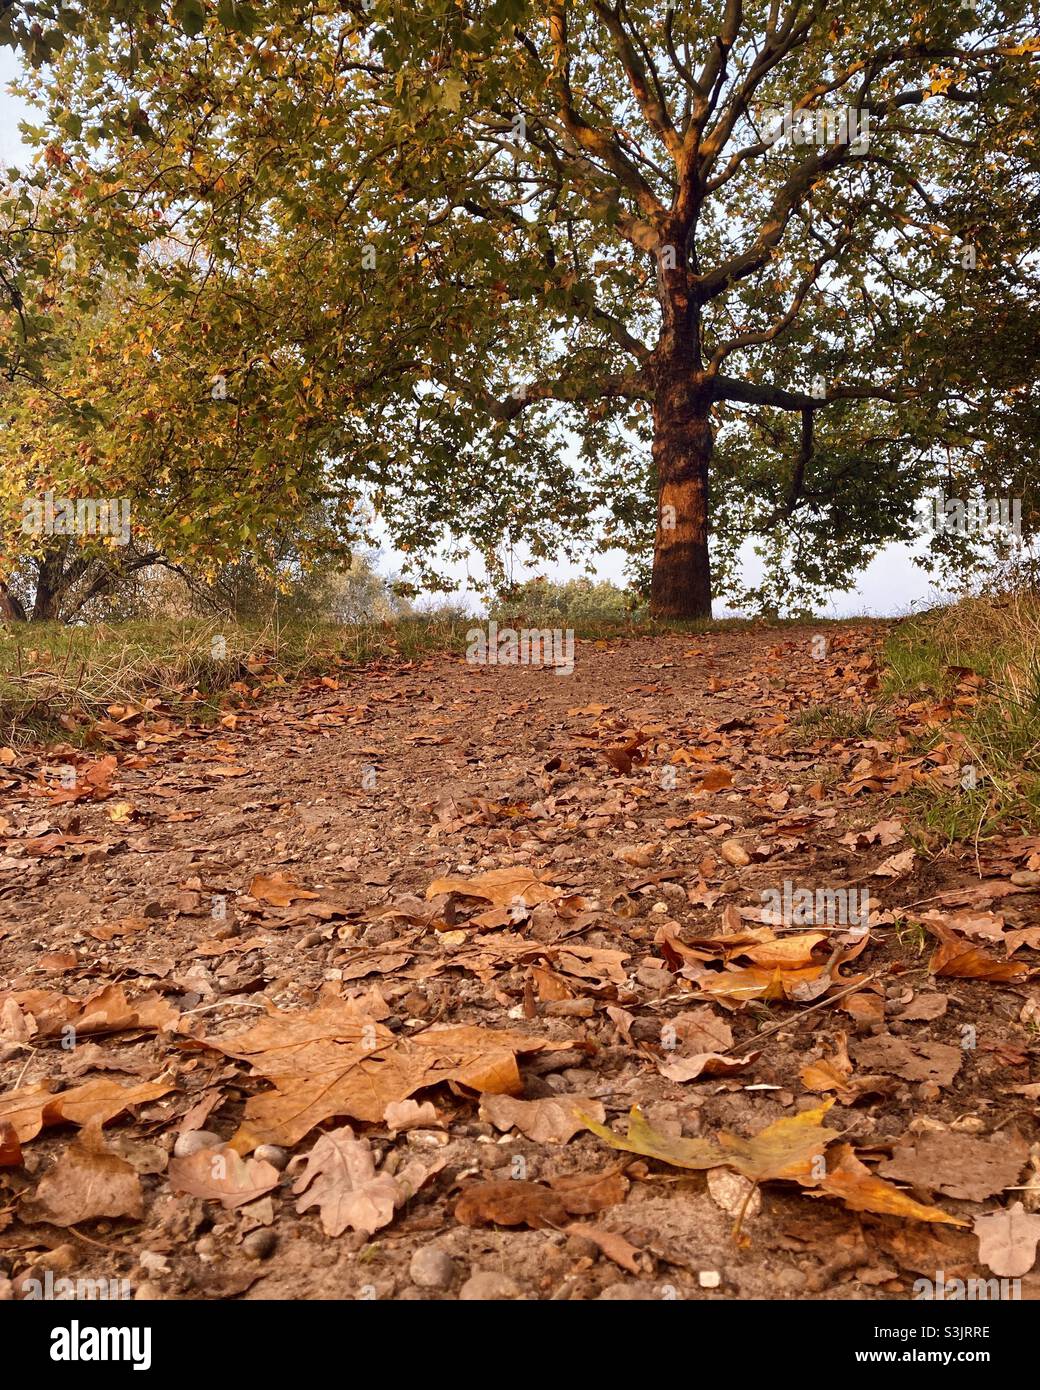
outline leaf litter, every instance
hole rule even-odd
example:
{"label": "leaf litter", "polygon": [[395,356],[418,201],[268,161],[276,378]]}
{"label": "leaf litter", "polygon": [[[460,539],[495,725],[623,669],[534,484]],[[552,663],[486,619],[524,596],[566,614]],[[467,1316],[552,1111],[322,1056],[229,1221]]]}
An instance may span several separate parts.
{"label": "leaf litter", "polygon": [[[20,750],[5,761],[0,886],[0,1234],[15,1290],[71,1231],[79,1267],[135,1281],[151,1297],[405,1294],[416,1254],[435,1248],[455,1272],[421,1296],[454,1297],[493,1236],[526,1297],[596,1298],[619,1283],[667,1279],[687,1297],[908,1297],[915,1272],[944,1266],[1034,1280],[1040,1213],[1037,1055],[1038,837],[1003,835],[937,858],[909,837],[901,793],[953,777],[939,701],[897,709],[891,737],[834,739],[799,730],[796,715],[825,698],[862,710],[876,685],[876,626],[835,628],[827,660],[814,661],[806,631],[763,631],[581,644],[573,680],[548,683],[533,669],[476,670],[449,656],[304,682],[289,700],[258,668],[236,693],[237,707],[216,729],[175,722],[158,705],[99,723],[97,755],[62,747]],[[854,932],[768,906],[792,890],[869,888],[870,911]],[[76,786],[57,790],[46,770],[61,761],[77,767]],[[931,754],[913,751],[915,729],[940,730]],[[361,776],[378,752],[375,786]]]}

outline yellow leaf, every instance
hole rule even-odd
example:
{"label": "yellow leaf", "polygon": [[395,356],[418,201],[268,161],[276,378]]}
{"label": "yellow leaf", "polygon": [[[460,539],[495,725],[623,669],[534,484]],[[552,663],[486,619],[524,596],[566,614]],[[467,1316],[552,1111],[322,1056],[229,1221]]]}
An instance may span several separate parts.
{"label": "yellow leaf", "polygon": [[895,1215],[918,1221],[964,1227],[971,1224],[946,1213],[937,1207],[927,1206],[915,1201],[895,1186],[873,1175],[867,1167],[856,1158],[851,1145],[841,1145],[838,1151],[839,1162],[818,1185],[815,1192],[809,1195],[824,1194],[839,1197],[850,1210]]}

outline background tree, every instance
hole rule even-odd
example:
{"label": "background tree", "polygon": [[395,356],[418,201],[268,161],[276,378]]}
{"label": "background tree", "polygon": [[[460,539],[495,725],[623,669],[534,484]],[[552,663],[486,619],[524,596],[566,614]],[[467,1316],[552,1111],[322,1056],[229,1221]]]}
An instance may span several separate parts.
{"label": "background tree", "polygon": [[[916,498],[946,478],[1024,491],[1037,459],[1022,400],[1036,361],[1027,311],[1035,270],[1037,181],[1031,123],[1037,87],[1033,4],[827,5],[809,0],[642,4],[594,0],[493,0],[489,3],[209,5],[78,5],[48,86],[50,191],[101,254],[141,259],[157,239],[177,244],[176,257],[148,262],[144,280],[155,333],[173,322],[195,369],[226,366],[251,411],[260,336],[294,388],[266,404],[282,410],[287,445],[299,421],[324,432],[334,491],[370,490],[400,545],[425,553],[448,534],[488,551],[506,530],[544,555],[590,535],[644,551],[652,528],[651,609],[660,616],[699,617],[711,611],[711,523],[722,587],[733,589],[736,551],[747,536],[764,537],[774,595],[795,554],[799,601],[839,584],[885,542],[913,535]],[[776,110],[799,116],[853,109],[868,126],[866,143],[775,141]],[[149,432],[131,442],[141,456],[158,447]],[[308,473],[308,485],[329,486],[328,466]],[[257,443],[257,470],[272,467]]]}

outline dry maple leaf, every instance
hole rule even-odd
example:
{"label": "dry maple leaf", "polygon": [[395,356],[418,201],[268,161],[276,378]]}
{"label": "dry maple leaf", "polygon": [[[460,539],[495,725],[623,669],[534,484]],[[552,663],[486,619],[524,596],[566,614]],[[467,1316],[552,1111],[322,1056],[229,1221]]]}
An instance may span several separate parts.
{"label": "dry maple leaf", "polygon": [[175,1158],[170,1161],[168,1172],[170,1183],[174,1190],[202,1198],[219,1200],[226,1209],[233,1209],[252,1201],[276,1187],[280,1179],[280,1171],[267,1161],[250,1158],[245,1159],[227,1144],[219,1147],[200,1150],[184,1158]]}
{"label": "dry maple leaf", "polygon": [[100,1125],[95,1121],[85,1129],[78,1141],[70,1146],[40,1181],[31,1199],[22,1203],[21,1214],[26,1219],[66,1227],[103,1217],[130,1217],[139,1220],[143,1215],[143,1196],[139,1177],[133,1166],[108,1147],[104,1140]]}
{"label": "dry maple leaf", "polygon": [[701,1170],[724,1166],[731,1167],[757,1182],[782,1178],[798,1179],[809,1174],[811,1162],[839,1132],[823,1128],[820,1121],[832,1102],[827,1101],[824,1105],[778,1121],[749,1141],[720,1131],[717,1139],[672,1137],[653,1131],[637,1106],[630,1113],[627,1134],[623,1138],[604,1126],[588,1121],[586,1126],[614,1148],[651,1157],[681,1168]]}
{"label": "dry maple leaf", "polygon": [[278,907],[285,907],[300,899],[318,899],[321,894],[306,889],[279,871],[272,874],[259,873],[253,876],[248,889],[249,894],[258,901],[262,901]]}
{"label": "dry maple leaf", "polygon": [[388,1104],[406,1099],[418,1090],[451,1080],[475,1091],[517,1094],[522,1088],[516,1053],[568,1049],[570,1041],[534,1037],[522,1033],[471,1026],[426,1029],[403,1039],[367,1016],[358,1002],[329,997],[310,1010],[282,1011],[270,1007],[270,1015],[243,1033],[206,1038],[203,1045],[248,1062],[273,1083],[275,1089],[249,1099],[241,1129],[231,1142],[243,1153],[263,1142],[293,1146],[313,1128],[331,1118],[348,1117],[375,1123],[382,1120]]}
{"label": "dry maple leaf", "polygon": [[952,934],[939,930],[933,922],[928,928],[939,937],[940,943],[929,962],[929,971],[938,977],[947,977],[1009,981],[1029,974],[1029,967],[1022,961],[1000,961],[974,944]]}
{"label": "dry maple leaf", "polygon": [[1040,1215],[1027,1213],[1019,1200],[1006,1210],[988,1213],[975,1219],[974,1229],[979,1241],[979,1258],[999,1277],[1016,1278],[1028,1273],[1035,1263],[1037,1245],[1040,1240]]}
{"label": "dry maple leaf", "polygon": [[850,1210],[895,1215],[918,1221],[959,1226],[969,1224],[936,1208],[918,1203],[894,1186],[874,1176],[866,1166],[856,1158],[851,1145],[841,1145],[836,1151],[838,1161],[809,1195],[824,1194],[840,1198]]}
{"label": "dry maple leaf", "polygon": [[892,1158],[881,1164],[878,1171],[885,1176],[963,1200],[982,1201],[1016,1184],[1029,1155],[1029,1146],[1018,1134],[1002,1132],[995,1142],[975,1136],[944,1131],[906,1136],[906,1143],[894,1148]]}

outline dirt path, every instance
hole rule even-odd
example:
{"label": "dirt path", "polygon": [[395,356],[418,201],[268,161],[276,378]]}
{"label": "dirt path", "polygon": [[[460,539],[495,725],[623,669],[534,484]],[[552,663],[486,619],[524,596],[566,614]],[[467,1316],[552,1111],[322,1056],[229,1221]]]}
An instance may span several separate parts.
{"label": "dirt path", "polygon": [[[473,667],[454,657],[343,674],[254,700],[244,680],[238,711],[217,727],[184,730],[157,711],[116,711],[95,751],[7,752],[0,769],[0,1249],[0,1278],[120,1277],[142,1297],[555,1298],[911,1297],[915,1278],[990,1276],[970,1222],[1021,1198],[1034,1211],[1037,1069],[1038,843],[1020,839],[932,859],[914,851],[896,795],[929,776],[955,786],[961,772],[952,742],[926,760],[911,751],[911,728],[948,715],[925,699],[887,728],[836,737],[796,718],[817,703],[847,711],[850,731],[875,698],[877,626],[830,628],[825,655],[809,628],[578,644],[572,677],[528,667]],[[825,1116],[799,1122],[832,1130],[778,1182],[776,1154],[760,1188],[724,1165],[700,1172],[614,1149],[575,1120],[569,1096],[619,1134],[638,1105],[658,1144],[756,1134],[834,1100]],[[870,933],[857,932],[859,897],[833,899],[848,917],[800,925],[769,910],[797,889],[869,892]],[[961,1226],[885,1209],[870,1173]],[[929,973],[937,947],[973,978]],[[474,895],[428,889],[443,876],[476,881]],[[199,1130],[235,1144],[188,1154]],[[502,1099],[520,1083],[527,1110]]]}

